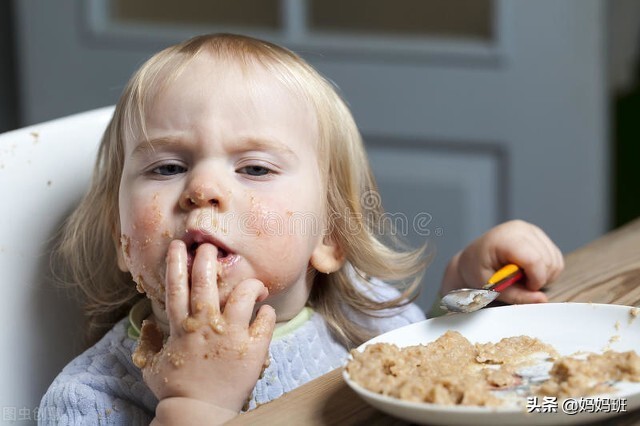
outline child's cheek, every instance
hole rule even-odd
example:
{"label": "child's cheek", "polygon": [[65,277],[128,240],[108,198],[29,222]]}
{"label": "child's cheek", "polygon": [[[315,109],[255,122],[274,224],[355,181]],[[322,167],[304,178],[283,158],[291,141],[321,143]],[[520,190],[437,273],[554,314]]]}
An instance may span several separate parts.
{"label": "child's cheek", "polygon": [[155,195],[149,200],[138,203],[132,206],[130,218],[133,219],[127,226],[123,226],[123,233],[121,237],[121,243],[123,258],[126,263],[139,292],[146,293],[151,298],[164,302],[164,258],[167,246],[173,235],[172,230],[166,226],[163,214],[158,201],[158,194]]}
{"label": "child's cheek", "polygon": [[138,228],[143,233],[149,236],[159,234],[159,229],[165,219],[159,203],[159,193],[154,193],[150,200],[136,205],[135,207],[134,216],[137,220],[134,220],[134,227]]}
{"label": "child's cheek", "polygon": [[251,195],[250,200],[250,209],[247,214],[242,215],[240,223],[240,231],[255,237],[267,239],[281,239],[283,243],[289,242],[294,243],[296,247],[300,247],[300,243],[312,239],[319,234],[320,230],[321,219],[313,211],[297,211],[290,208],[291,201],[285,200],[264,202]]}
{"label": "child's cheek", "polygon": [[259,277],[268,289],[270,295],[275,295],[287,289],[292,283],[300,278],[301,271],[306,271],[317,227],[317,218],[310,212],[295,212],[289,209],[289,202],[284,203],[260,201],[253,197],[251,199],[250,220],[246,221],[244,231],[246,236],[250,238],[255,256],[259,256],[261,265]]}
{"label": "child's cheek", "polygon": [[149,297],[160,301],[164,300],[164,290],[160,284],[163,280],[159,271],[153,268],[152,259],[148,258],[147,254],[150,250],[148,248],[152,240],[148,237],[137,238],[136,234],[130,235],[123,233],[121,236],[121,247],[123,258],[131,274],[133,280],[136,284],[136,289],[141,293],[146,293]]}
{"label": "child's cheek", "polygon": [[248,211],[238,217],[239,221],[240,232],[252,238],[263,239],[278,233],[278,214],[272,210],[263,202],[258,199],[250,192],[249,197],[250,203]]}

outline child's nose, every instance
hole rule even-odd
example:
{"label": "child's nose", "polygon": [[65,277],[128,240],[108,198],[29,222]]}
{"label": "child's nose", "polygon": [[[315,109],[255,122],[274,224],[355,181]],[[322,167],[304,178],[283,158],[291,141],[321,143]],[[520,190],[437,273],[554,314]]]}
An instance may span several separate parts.
{"label": "child's nose", "polygon": [[221,209],[226,209],[227,199],[220,185],[219,181],[212,179],[209,177],[200,176],[192,179],[180,199],[179,203],[181,208],[187,210],[199,207],[207,207],[212,206]]}
{"label": "child's nose", "polygon": [[215,196],[204,196],[201,192],[196,192],[184,195],[181,199],[180,207],[186,210],[196,207],[200,207],[213,206],[218,207],[220,204],[219,197]]}

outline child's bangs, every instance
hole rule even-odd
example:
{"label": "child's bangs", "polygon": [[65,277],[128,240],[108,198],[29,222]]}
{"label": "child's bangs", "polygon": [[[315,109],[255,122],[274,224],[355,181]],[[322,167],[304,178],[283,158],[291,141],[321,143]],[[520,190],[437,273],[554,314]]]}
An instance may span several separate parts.
{"label": "child's bangs", "polygon": [[175,48],[170,48],[154,56],[140,69],[132,79],[123,99],[123,121],[120,135],[123,141],[149,141],[146,123],[146,118],[149,113],[149,109],[169,84],[177,78],[198,52],[186,52],[180,51]]}

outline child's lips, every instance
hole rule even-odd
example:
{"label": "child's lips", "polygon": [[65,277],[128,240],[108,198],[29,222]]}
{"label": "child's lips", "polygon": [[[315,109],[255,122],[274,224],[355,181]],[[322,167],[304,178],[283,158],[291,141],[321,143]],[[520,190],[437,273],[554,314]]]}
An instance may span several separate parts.
{"label": "child's lips", "polygon": [[188,230],[184,237],[182,239],[187,247],[188,261],[188,265],[192,265],[198,249],[201,245],[206,243],[215,246],[217,250],[217,258],[219,263],[224,264],[231,264],[237,256],[229,247],[213,235],[205,233],[199,230]]}
{"label": "child's lips", "polygon": [[[233,265],[235,265],[240,258],[240,256],[234,253],[229,253],[226,249],[216,246],[217,252],[218,274],[222,273],[226,273]],[[188,276],[191,277],[192,275],[192,270],[198,248],[200,244],[196,243],[192,243],[191,246],[187,246],[187,264]]]}

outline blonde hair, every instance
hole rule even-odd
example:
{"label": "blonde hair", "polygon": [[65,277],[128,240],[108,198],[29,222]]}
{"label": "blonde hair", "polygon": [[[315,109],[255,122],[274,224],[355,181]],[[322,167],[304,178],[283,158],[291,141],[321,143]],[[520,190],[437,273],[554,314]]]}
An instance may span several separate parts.
{"label": "blonde hair", "polygon": [[[389,222],[383,220],[383,211],[378,199],[376,186],[359,132],[349,109],[331,84],[301,58],[290,51],[274,44],[244,36],[225,34],[215,34],[196,37],[157,53],[136,72],[124,90],[100,145],[90,189],[65,225],[57,253],[58,259],[63,262],[68,278],[81,292],[89,319],[89,338],[93,341],[115,323],[140,297],[130,275],[119,271],[117,264],[119,229],[118,189],[124,162],[124,140],[145,133],[145,114],[147,107],[162,90],[195,57],[204,50],[218,57],[233,60],[243,66],[260,66],[270,71],[280,83],[305,99],[313,107],[317,117],[319,164],[326,178],[326,198],[329,236],[338,244],[347,262],[339,271],[330,274],[312,273],[313,284],[309,304],[324,317],[337,338],[349,347],[371,338],[371,332],[352,322],[346,310],[372,315],[382,310],[407,304],[415,298],[426,265],[425,246],[413,251],[401,244]],[[368,276],[399,285],[401,292],[396,299],[381,302],[368,295]]]}

